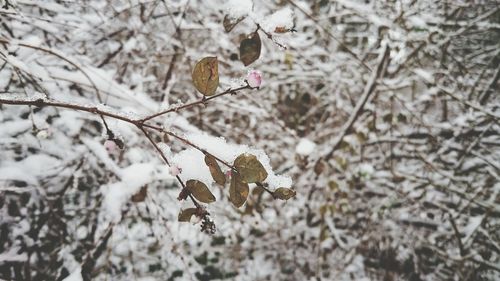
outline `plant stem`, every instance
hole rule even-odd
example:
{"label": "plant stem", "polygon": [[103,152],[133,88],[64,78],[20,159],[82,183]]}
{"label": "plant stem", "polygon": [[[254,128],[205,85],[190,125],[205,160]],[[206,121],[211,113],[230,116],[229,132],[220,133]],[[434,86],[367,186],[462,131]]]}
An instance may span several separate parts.
{"label": "plant stem", "polygon": [[145,122],[152,119],[165,114],[172,112],[176,112],[185,108],[188,108],[196,105],[203,104],[215,98],[229,94],[236,94],[238,90],[239,91],[245,89],[252,89],[252,86],[251,88],[248,84],[235,89],[230,89],[230,88],[225,91],[215,95],[208,97],[203,97],[202,99],[178,106],[153,114],[139,121]]}

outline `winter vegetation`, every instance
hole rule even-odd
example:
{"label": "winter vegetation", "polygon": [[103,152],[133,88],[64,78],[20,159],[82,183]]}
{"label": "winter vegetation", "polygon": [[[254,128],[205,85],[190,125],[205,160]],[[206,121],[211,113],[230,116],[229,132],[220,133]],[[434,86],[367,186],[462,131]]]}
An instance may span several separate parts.
{"label": "winter vegetation", "polygon": [[385,280],[500,280],[500,4],[495,0],[271,0],[0,0],[0,280],[68,281],[109,280],[161,281],[166,280]]}

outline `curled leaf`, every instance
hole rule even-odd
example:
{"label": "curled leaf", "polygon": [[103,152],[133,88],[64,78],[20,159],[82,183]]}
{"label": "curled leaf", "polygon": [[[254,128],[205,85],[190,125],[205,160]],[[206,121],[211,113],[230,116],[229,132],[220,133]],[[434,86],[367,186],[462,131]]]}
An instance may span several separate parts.
{"label": "curled leaf", "polygon": [[291,31],[292,30],[284,26],[277,26],[274,31],[276,33],[286,33]]}
{"label": "curled leaf", "polygon": [[197,209],[195,208],[188,208],[183,210],[182,210],[179,212],[178,219],[179,222],[190,222],[191,218],[195,213],[196,215]]}
{"label": "curled leaf", "polygon": [[252,63],[257,60],[260,56],[261,50],[261,40],[259,35],[258,32],[254,32],[252,36],[253,37],[247,38],[245,39],[240,42],[240,59],[246,67]]}
{"label": "curled leaf", "polygon": [[216,201],[215,197],[210,191],[206,185],[202,182],[197,180],[188,180],[186,183],[186,189],[198,200],[204,203],[211,203]]}
{"label": "curled leaf", "polygon": [[206,96],[214,95],[219,84],[218,63],[217,57],[206,57],[197,62],[194,68],[192,73],[192,77],[193,83],[196,89],[201,93]]}
{"label": "curled leaf", "polygon": [[211,155],[206,155],[205,158],[205,162],[207,166],[208,166],[213,179],[217,183],[221,185],[225,185],[226,180],[225,176],[218,164],[216,159]]}
{"label": "curled leaf", "polygon": [[223,20],[223,25],[226,32],[230,32],[234,27],[244,19],[245,19],[245,16],[237,18],[234,18],[226,14]]}
{"label": "curled leaf", "polygon": [[267,172],[262,165],[258,160],[255,155],[245,153],[240,155],[236,158],[234,162],[234,166],[240,175],[243,182],[248,183],[263,182],[268,176]]}
{"label": "curled leaf", "polygon": [[229,198],[233,205],[238,208],[242,206],[245,202],[248,196],[249,192],[249,188],[248,184],[243,182],[240,177],[237,173],[233,173],[231,180],[229,192]]}
{"label": "curled leaf", "polygon": [[277,188],[273,193],[273,196],[278,199],[285,200],[287,200],[295,196],[296,194],[297,193],[293,190],[288,188],[280,187],[281,188]]}

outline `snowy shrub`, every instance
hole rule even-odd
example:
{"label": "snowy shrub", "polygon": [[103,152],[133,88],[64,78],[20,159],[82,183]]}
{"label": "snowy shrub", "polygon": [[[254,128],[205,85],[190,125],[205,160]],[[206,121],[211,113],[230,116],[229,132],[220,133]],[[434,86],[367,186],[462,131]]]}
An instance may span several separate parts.
{"label": "snowy shrub", "polygon": [[499,193],[500,154],[499,57],[499,7],[495,1],[475,1],[253,0],[144,0],[26,1],[0,0],[0,280],[495,280],[500,278]]}

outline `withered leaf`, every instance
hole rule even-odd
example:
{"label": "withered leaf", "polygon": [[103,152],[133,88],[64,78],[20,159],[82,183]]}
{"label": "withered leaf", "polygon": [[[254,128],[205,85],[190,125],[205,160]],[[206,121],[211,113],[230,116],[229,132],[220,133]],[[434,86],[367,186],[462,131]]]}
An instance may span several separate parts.
{"label": "withered leaf", "polygon": [[196,208],[189,208],[182,210],[179,212],[178,219],[179,222],[189,222],[194,214],[196,214],[197,210]]}
{"label": "withered leaf", "polygon": [[284,26],[277,26],[274,31],[276,33],[286,33],[291,31],[290,29]]}
{"label": "withered leaf", "polygon": [[245,19],[245,16],[237,18],[234,18],[226,14],[223,20],[223,25],[226,32],[230,32],[235,26],[243,20]]}
{"label": "withered leaf", "polygon": [[198,61],[193,70],[192,75],[193,84],[199,92],[206,96],[214,95],[219,84],[218,63],[217,57],[206,57]]}
{"label": "withered leaf", "polygon": [[263,182],[268,176],[267,172],[262,165],[254,155],[246,153],[240,155],[236,158],[234,162],[234,166],[238,172],[243,182],[248,183]]}
{"label": "withered leaf", "polygon": [[339,186],[337,182],[332,180],[328,182],[328,187],[329,187],[331,191],[336,192],[339,190]]}
{"label": "withered leaf", "polygon": [[274,197],[278,199],[285,200],[287,200],[295,196],[296,194],[297,193],[293,190],[288,188],[280,187],[281,188],[277,188],[273,193]]}
{"label": "withered leaf", "polygon": [[325,165],[326,166],[323,160],[321,159],[319,159],[316,163],[314,167],[314,171],[316,175],[320,175],[325,169]]}
{"label": "withered leaf", "polygon": [[145,199],[147,195],[147,185],[144,185],[138,192],[131,197],[132,202],[143,202]]}
{"label": "withered leaf", "polygon": [[240,177],[237,173],[233,173],[231,180],[229,192],[230,197],[229,198],[233,205],[238,208],[242,206],[245,202],[248,196],[249,192],[249,188],[248,184],[243,182]]}
{"label": "withered leaf", "polygon": [[205,158],[205,162],[209,169],[213,179],[217,183],[221,185],[225,185],[226,180],[225,176],[217,162],[217,160],[211,155],[206,155]]}
{"label": "withered leaf", "polygon": [[188,180],[186,183],[186,189],[198,200],[204,203],[211,203],[216,201],[215,197],[204,183],[200,181],[196,180]]}
{"label": "withered leaf", "polygon": [[240,42],[240,59],[246,67],[252,63],[257,60],[260,56],[261,50],[261,40],[259,35],[258,32],[254,32],[252,36],[252,37],[244,39]]}

